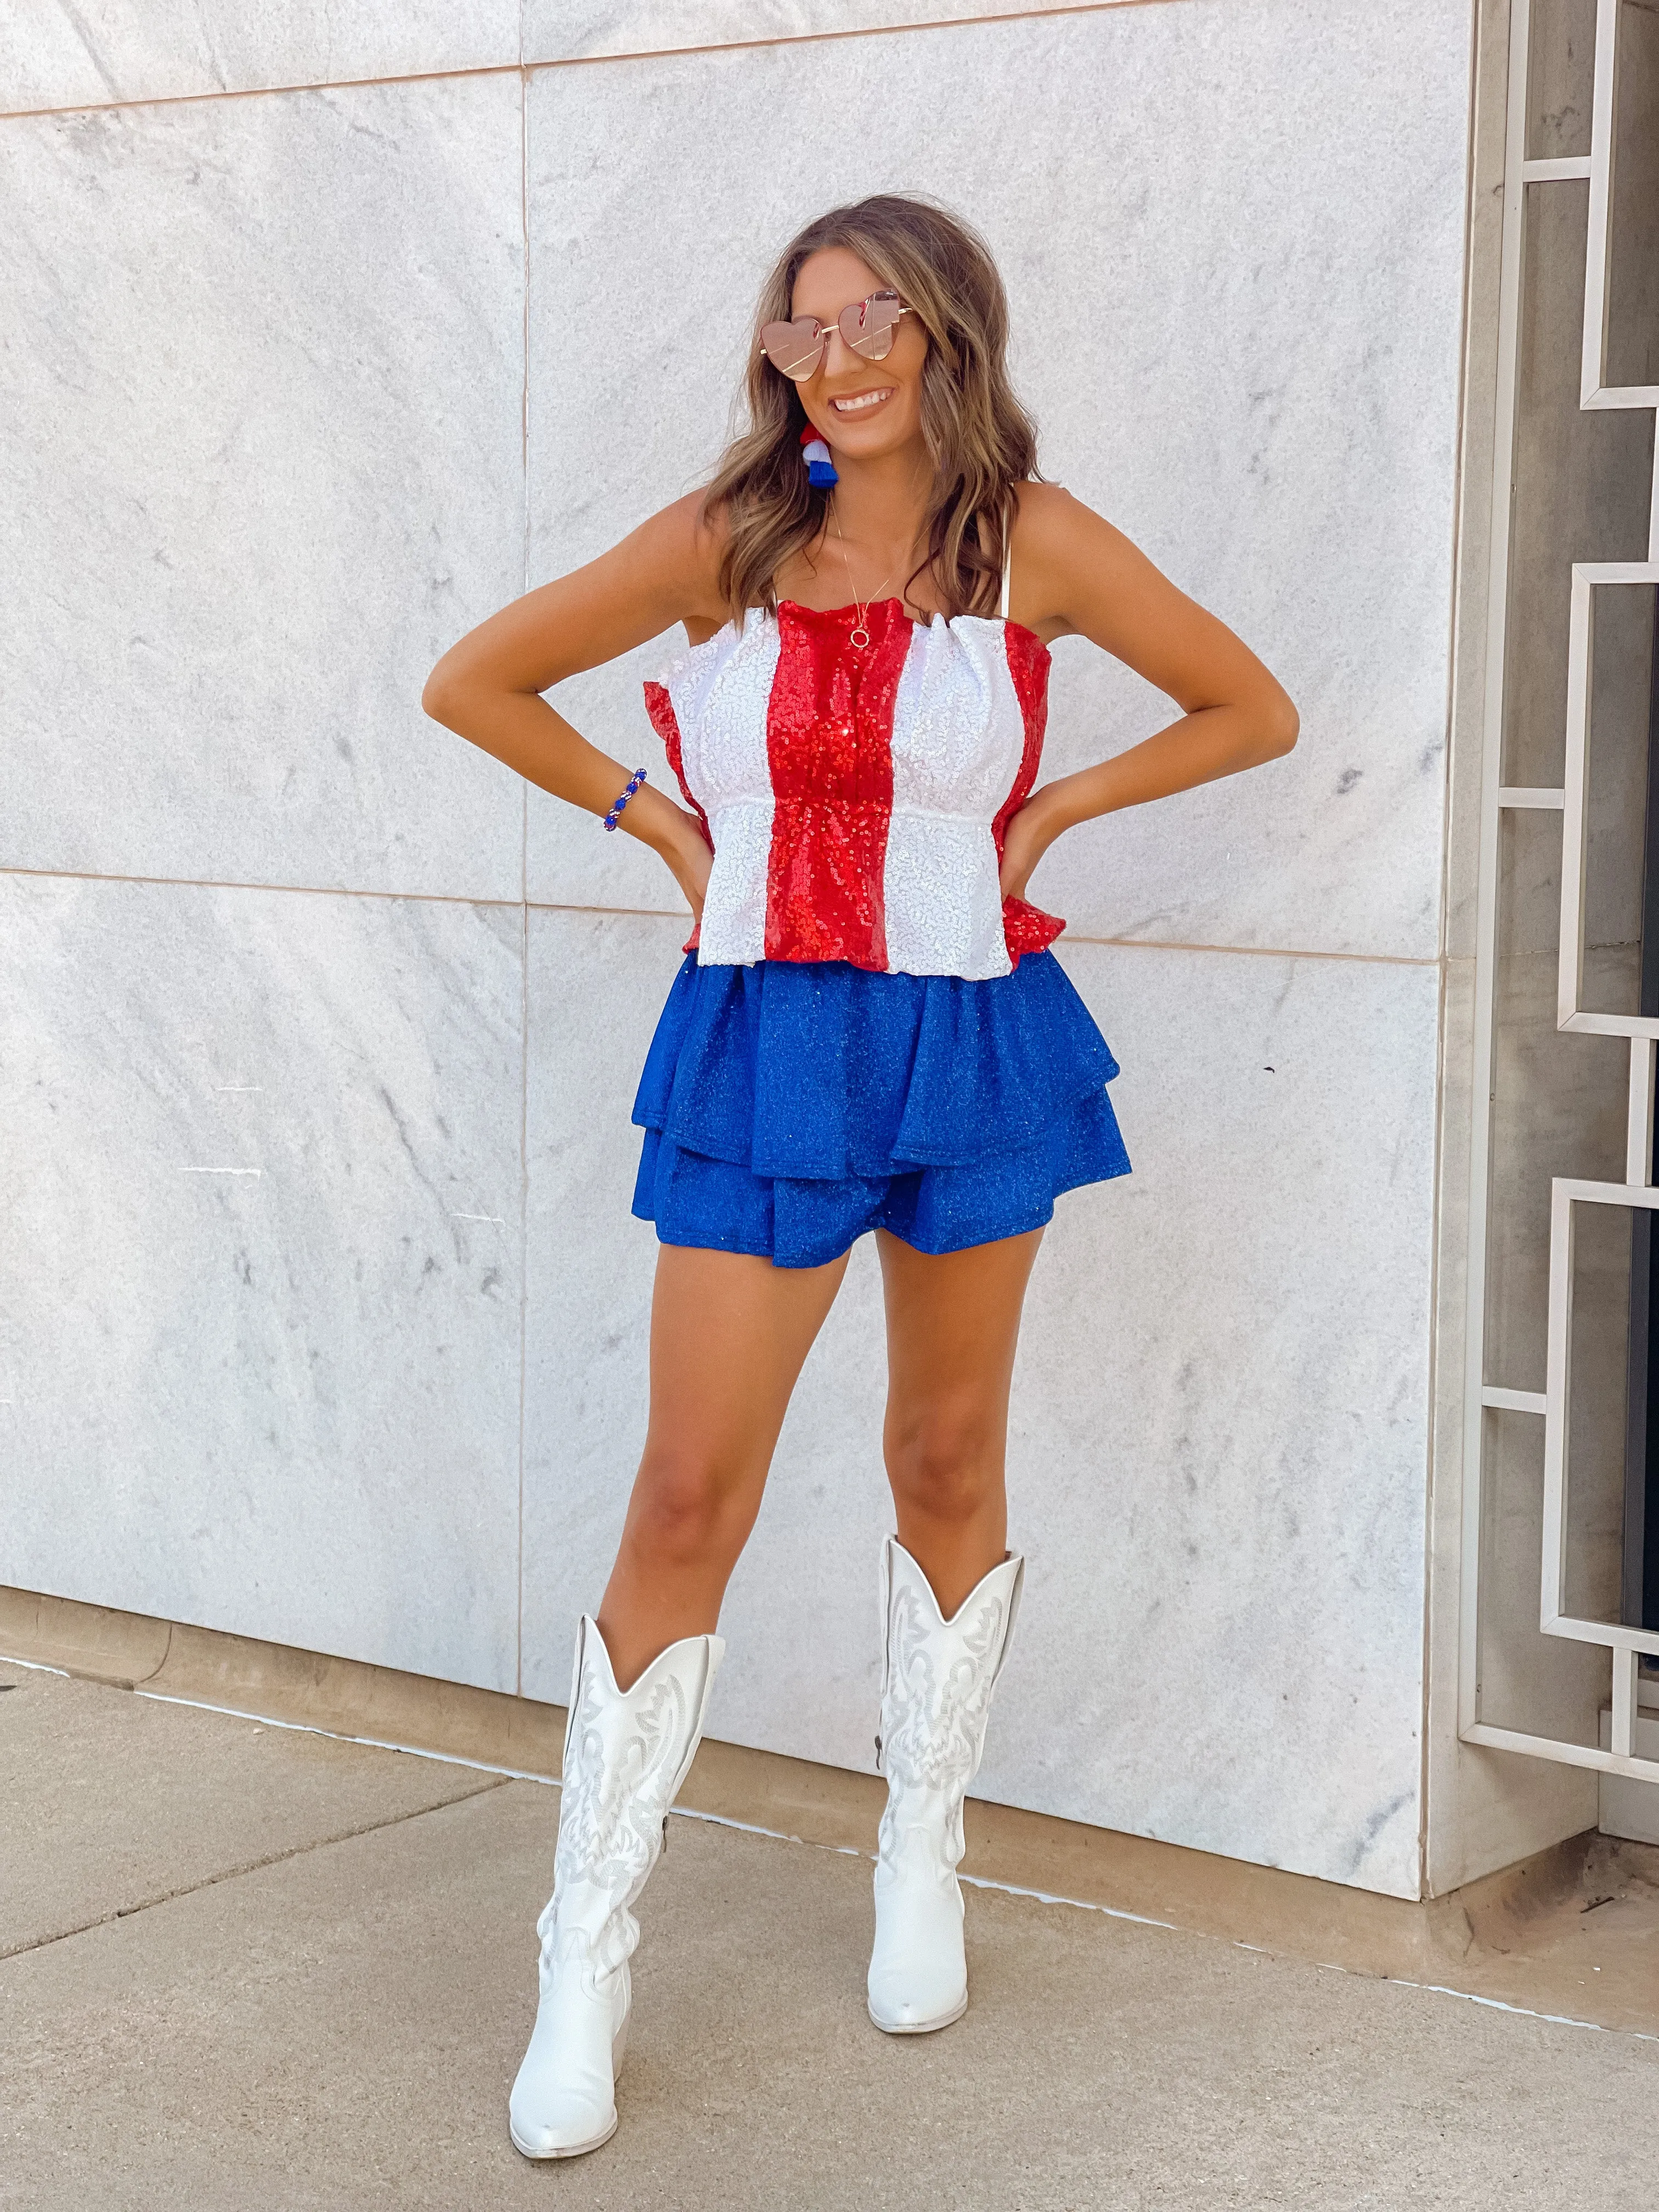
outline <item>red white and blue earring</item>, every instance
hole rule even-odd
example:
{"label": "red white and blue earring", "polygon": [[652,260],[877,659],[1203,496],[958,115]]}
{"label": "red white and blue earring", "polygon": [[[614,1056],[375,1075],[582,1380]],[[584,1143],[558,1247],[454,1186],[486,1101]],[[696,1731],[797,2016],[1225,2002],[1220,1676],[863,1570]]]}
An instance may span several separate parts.
{"label": "red white and blue earring", "polygon": [[835,486],[839,480],[829,447],[817,431],[809,423],[800,434],[800,441],[807,466],[809,484],[815,489],[826,489]]}

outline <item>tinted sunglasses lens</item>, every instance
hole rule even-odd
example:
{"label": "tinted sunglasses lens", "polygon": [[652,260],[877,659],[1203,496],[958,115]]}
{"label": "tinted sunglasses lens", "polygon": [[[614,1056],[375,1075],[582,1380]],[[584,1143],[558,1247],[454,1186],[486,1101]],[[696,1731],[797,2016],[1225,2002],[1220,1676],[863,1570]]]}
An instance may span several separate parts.
{"label": "tinted sunglasses lens", "polygon": [[805,317],[789,321],[772,321],[762,325],[761,343],[769,361],[783,374],[795,381],[808,380],[816,371],[823,353],[824,336],[815,317]]}
{"label": "tinted sunglasses lens", "polygon": [[868,360],[882,360],[891,351],[902,308],[896,295],[878,295],[843,310],[839,319],[840,333],[851,350]]}

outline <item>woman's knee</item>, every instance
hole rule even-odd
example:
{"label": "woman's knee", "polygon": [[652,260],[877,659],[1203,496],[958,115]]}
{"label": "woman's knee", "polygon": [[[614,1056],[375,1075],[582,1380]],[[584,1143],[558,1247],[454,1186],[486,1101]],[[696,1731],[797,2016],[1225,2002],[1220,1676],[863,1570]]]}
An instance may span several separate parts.
{"label": "woman's knee", "polygon": [[981,1404],[936,1405],[890,1416],[886,1440],[887,1472],[896,1499],[911,1510],[940,1522],[971,1521],[1000,1491],[1003,1478],[1004,1439],[1000,1423]]}
{"label": "woman's knee", "polygon": [[741,1484],[714,1458],[683,1449],[647,1446],[629,1510],[629,1540],[654,1558],[672,1565],[701,1564],[722,1555],[742,1542]]}

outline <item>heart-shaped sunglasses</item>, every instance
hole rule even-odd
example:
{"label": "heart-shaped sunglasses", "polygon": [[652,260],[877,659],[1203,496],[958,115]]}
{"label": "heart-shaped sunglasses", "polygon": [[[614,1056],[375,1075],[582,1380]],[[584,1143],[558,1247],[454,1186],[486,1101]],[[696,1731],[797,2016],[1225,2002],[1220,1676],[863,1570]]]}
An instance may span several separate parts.
{"label": "heart-shaped sunglasses", "polygon": [[880,290],[842,309],[830,327],[811,316],[768,322],[762,326],[759,348],[774,367],[791,380],[804,381],[815,375],[822,360],[830,327],[837,328],[847,348],[866,360],[884,360],[892,349],[901,316],[913,311],[902,305],[896,290]]}

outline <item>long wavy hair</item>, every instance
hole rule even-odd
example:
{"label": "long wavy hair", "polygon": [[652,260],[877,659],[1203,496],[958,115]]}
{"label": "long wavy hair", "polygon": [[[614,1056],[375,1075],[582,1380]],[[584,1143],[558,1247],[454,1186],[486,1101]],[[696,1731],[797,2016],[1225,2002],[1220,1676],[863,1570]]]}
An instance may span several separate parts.
{"label": "long wavy hair", "polygon": [[797,388],[759,352],[758,330],[766,321],[789,318],[797,273],[811,254],[833,246],[850,250],[916,314],[930,341],[921,386],[921,426],[934,477],[925,524],[927,552],[905,581],[905,590],[926,571],[947,616],[996,612],[1013,486],[1037,476],[1036,426],[1014,393],[1005,366],[1009,314],[1003,285],[987,245],[966,222],[924,198],[886,194],[833,210],[807,225],[784,250],[761,292],[746,383],[748,424],[728,446],[702,501],[703,519],[726,526],[719,586],[738,623],[753,605],[776,612],[775,576],[792,556],[817,542],[825,526],[828,493],[810,487],[799,441],[807,419]]}

